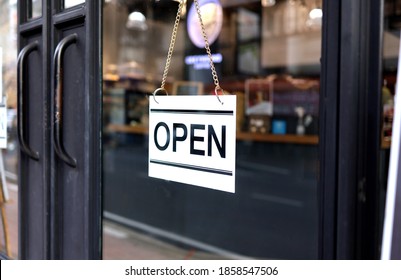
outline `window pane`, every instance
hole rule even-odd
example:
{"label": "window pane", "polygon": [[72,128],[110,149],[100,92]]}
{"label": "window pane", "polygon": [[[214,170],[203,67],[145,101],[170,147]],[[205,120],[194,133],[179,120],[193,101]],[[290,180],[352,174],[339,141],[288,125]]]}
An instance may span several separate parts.
{"label": "window pane", "polygon": [[30,5],[29,9],[30,9],[28,14],[29,16],[27,17],[34,19],[32,18],[37,18],[42,16],[42,0],[30,0],[31,5]]}
{"label": "window pane", "polygon": [[[380,152],[380,202],[384,209],[381,213],[381,223],[384,223],[385,217],[388,217],[389,210],[387,205],[389,204],[388,199],[395,199],[391,197],[386,196],[394,191],[389,189],[392,187],[391,180],[389,180],[390,158],[393,136],[393,120],[396,100],[398,98],[396,90],[398,81],[397,80],[399,58],[400,42],[400,31],[399,27],[401,15],[401,1],[396,1],[386,0],[384,3],[384,19],[382,63],[382,113],[381,147]],[[383,252],[388,252],[389,248],[384,240],[383,245]],[[396,218],[390,223],[394,222],[394,227],[396,227]],[[386,223],[383,230],[386,231],[387,225]],[[397,236],[395,229],[393,237]],[[393,238],[393,245],[397,242]],[[385,236],[387,232],[382,232]],[[384,256],[384,260],[389,256]],[[397,206],[393,206],[395,210]],[[396,134],[396,129],[394,131]]]}
{"label": "window pane", "polygon": [[[149,97],[160,86],[178,6],[178,1],[109,1],[104,8],[104,184],[105,229],[104,234],[104,258],[149,259],[220,258],[317,259],[318,213],[317,204],[319,92],[322,2],[313,0],[297,1],[212,0],[200,1],[202,16],[221,87],[237,97],[236,172],[236,193],[232,194],[148,177],[148,140],[154,135],[148,135]],[[172,95],[182,94],[181,89],[192,95],[213,95],[215,88],[196,12],[191,1],[186,0],[165,89]]]}
{"label": "window pane", "polygon": [[65,8],[69,8],[75,6],[79,4],[85,3],[85,0],[65,0],[64,3],[65,3],[64,6]]}

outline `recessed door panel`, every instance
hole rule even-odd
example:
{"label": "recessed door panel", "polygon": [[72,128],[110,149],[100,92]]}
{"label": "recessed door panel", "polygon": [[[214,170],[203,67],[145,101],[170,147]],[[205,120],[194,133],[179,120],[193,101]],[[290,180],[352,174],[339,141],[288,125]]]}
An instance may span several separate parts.
{"label": "recessed door panel", "polygon": [[54,169],[52,185],[54,185],[55,219],[54,243],[57,248],[54,252],[54,258],[67,259],[77,259],[100,258],[99,240],[100,236],[100,184],[101,180],[100,167],[100,132],[101,92],[98,72],[100,68],[99,45],[100,36],[92,28],[95,24],[89,25],[92,19],[97,18],[93,12],[98,5],[93,4],[85,6],[78,6],[69,10],[62,11],[53,16],[53,45],[54,52],[52,60],[52,148],[54,152]]}
{"label": "recessed door panel", "polygon": [[19,57],[18,114],[18,132],[21,150],[20,157],[20,173],[19,177],[20,193],[20,230],[25,232],[20,237],[20,258],[26,258],[41,259],[46,257],[46,251],[47,225],[46,220],[47,204],[45,200],[47,195],[47,188],[45,164],[46,158],[46,147],[45,142],[46,126],[45,117],[46,109],[43,105],[44,98],[43,93],[43,46],[41,33],[38,33],[28,38],[24,38],[24,45],[21,49]]}
{"label": "recessed door panel", "polygon": [[[85,47],[84,25],[79,25],[65,31],[60,31],[60,42],[66,38],[76,37],[74,42],[65,47],[65,51],[61,54],[62,58],[60,67],[62,76],[59,81],[61,87],[58,94],[55,89],[54,98],[54,102],[57,103],[57,99],[61,99],[60,103],[61,107],[54,106],[53,116],[56,122],[60,122],[60,132],[57,136],[57,128],[53,126],[53,137],[58,139],[53,141],[59,141],[63,150],[64,155],[75,163],[69,162],[56,153],[55,158],[55,164],[57,168],[55,184],[57,194],[56,198],[60,205],[59,214],[60,223],[59,234],[63,244],[69,244],[69,246],[63,246],[59,256],[62,258],[78,258],[83,252],[84,248],[81,243],[85,235],[85,212],[86,193],[87,187],[85,183],[85,172],[88,167],[88,137],[86,137],[86,124],[88,120],[88,112],[84,109],[88,107],[88,100],[85,89],[85,65],[84,61]],[[59,118],[57,121],[57,114],[60,114]]]}

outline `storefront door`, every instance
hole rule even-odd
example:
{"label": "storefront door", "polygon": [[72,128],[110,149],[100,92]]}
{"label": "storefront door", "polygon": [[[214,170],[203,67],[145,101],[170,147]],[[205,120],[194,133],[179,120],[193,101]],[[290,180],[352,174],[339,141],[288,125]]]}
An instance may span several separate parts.
{"label": "storefront door", "polygon": [[[236,193],[228,193],[149,177],[148,172],[148,98],[160,85],[179,1],[108,0],[104,1],[18,0],[18,36],[19,40],[18,75],[19,197],[19,259],[100,259],[153,259],[252,258],[275,259],[336,259],[377,258],[379,254],[384,190],[381,174],[385,168],[381,164],[381,56],[384,1],[290,0],[263,1],[255,0],[199,0],[209,38],[212,55],[222,87],[228,94],[237,95],[236,172]],[[194,95],[214,94],[214,85],[200,35],[196,35],[197,14],[192,1],[184,1],[170,73],[166,81],[166,88],[171,95],[180,95],[183,91]]]}
{"label": "storefront door", "polygon": [[[381,39],[383,19],[383,1],[299,1],[295,0],[269,1],[223,1],[205,0],[200,2],[222,88],[237,97],[237,124],[236,193],[231,194],[148,177],[148,145],[153,135],[148,135],[148,97],[160,84],[179,1],[134,1],[107,1],[104,11],[104,197],[105,205],[104,258],[268,258],[333,259],[378,258],[380,247],[382,188],[380,181],[381,119]],[[203,45],[193,1],[184,1],[170,73],[166,86],[170,94],[179,95],[188,91],[193,95],[213,94],[214,87]]]}
{"label": "storefront door", "polygon": [[100,87],[101,59],[100,53],[101,1],[43,1],[18,1],[19,23],[18,33],[19,39],[18,76],[18,132],[20,148],[19,188],[19,217],[20,221],[19,258],[26,259],[97,259],[101,256],[100,233],[101,223],[100,218],[101,146],[101,91]]}

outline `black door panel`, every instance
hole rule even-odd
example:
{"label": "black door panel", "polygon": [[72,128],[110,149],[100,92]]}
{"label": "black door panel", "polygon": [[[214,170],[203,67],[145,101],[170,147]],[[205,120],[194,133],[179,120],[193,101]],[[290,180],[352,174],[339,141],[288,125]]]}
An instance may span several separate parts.
{"label": "black door panel", "polygon": [[49,102],[45,103],[46,97],[44,87],[44,59],[43,30],[40,20],[32,23],[20,25],[18,79],[18,131],[21,150],[19,162],[19,216],[20,226],[19,247],[19,257],[23,259],[40,259],[47,258],[49,249],[47,239],[49,235],[48,212],[48,190],[49,174],[46,167],[49,159],[47,142],[48,126],[46,115]]}
{"label": "black door panel", "polygon": [[[33,20],[27,20],[27,1],[19,1],[18,6],[20,20],[19,33],[19,46],[21,51],[26,45],[37,42],[37,47],[28,54],[24,68],[23,80],[25,87],[21,108],[22,116],[21,121],[25,142],[33,152],[30,157],[21,147],[20,177],[20,259],[99,259],[101,255],[101,205],[100,201],[101,175],[100,137],[101,133],[101,78],[100,35],[101,3],[95,1],[63,11],[63,1],[43,1],[42,16]],[[65,41],[74,36],[71,42]],[[31,156],[37,153],[39,157]]]}

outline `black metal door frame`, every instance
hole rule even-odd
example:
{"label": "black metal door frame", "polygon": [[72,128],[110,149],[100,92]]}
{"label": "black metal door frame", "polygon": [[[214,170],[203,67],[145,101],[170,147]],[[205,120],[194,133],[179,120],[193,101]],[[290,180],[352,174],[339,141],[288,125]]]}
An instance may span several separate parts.
{"label": "black metal door frame", "polygon": [[[85,4],[63,10],[63,0],[43,0],[42,17],[34,19],[27,19],[31,1],[18,1],[18,47],[20,51],[19,62],[19,128],[20,141],[19,196],[19,259],[100,259],[102,255],[102,238],[101,229],[102,221],[101,200],[102,164],[101,147],[102,69],[101,65],[102,33],[102,1],[87,0]],[[64,157],[70,153],[72,161]]]}
{"label": "black metal door frame", "polygon": [[382,227],[379,217],[380,210],[379,191],[379,160],[381,117],[381,72],[383,19],[383,0],[359,0],[355,1],[339,0],[324,0],[322,59],[322,85],[320,110],[320,161],[319,196],[320,213],[319,226],[319,259],[375,259],[380,257],[380,234]]}

